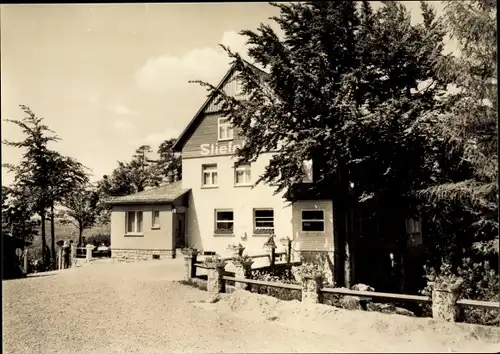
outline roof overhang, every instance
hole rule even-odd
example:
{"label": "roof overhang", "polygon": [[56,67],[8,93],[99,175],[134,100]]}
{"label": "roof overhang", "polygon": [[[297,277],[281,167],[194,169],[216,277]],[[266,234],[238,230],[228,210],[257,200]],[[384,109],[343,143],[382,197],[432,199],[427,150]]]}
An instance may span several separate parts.
{"label": "roof overhang", "polygon": [[166,196],[159,195],[155,196],[148,195],[144,196],[139,193],[136,195],[132,195],[113,198],[106,201],[103,203],[108,207],[123,205],[166,205],[173,204],[179,200],[187,194],[192,189],[185,189],[178,192],[174,195]]}

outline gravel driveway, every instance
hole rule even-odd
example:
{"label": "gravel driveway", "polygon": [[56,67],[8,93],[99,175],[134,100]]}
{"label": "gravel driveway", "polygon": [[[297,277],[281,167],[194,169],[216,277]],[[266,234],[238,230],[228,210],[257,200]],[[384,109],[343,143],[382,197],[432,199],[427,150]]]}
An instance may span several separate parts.
{"label": "gravel driveway", "polygon": [[[329,331],[315,331],[282,322],[274,322],[263,319],[251,321],[240,315],[208,306],[199,306],[200,301],[206,300],[209,296],[206,292],[174,282],[182,278],[182,259],[134,263],[118,263],[102,262],[83,267],[43,274],[25,279],[3,281],[3,340],[5,353],[141,353],[214,352],[282,352],[431,351],[446,350],[447,346],[422,346],[409,338],[384,336],[374,330],[369,333],[356,333],[356,325],[347,327],[332,323]],[[482,351],[492,350],[491,346],[478,341],[475,346],[448,348],[453,350]],[[386,315],[377,314],[383,318],[390,324],[391,318]],[[367,313],[356,314],[364,319]]]}

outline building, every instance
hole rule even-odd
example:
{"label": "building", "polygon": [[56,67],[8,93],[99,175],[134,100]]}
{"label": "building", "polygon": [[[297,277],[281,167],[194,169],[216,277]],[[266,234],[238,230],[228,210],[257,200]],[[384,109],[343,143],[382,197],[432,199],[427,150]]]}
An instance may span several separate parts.
{"label": "building", "polygon": [[184,189],[180,180],[171,184],[149,189],[135,194],[115,198],[109,203],[112,207],[111,220],[111,237],[112,257],[121,257],[137,259],[158,259],[175,257],[175,249],[185,247],[185,217],[188,204],[188,196],[189,189]]}
{"label": "building", "polygon": [[[135,248],[142,254],[157,252],[170,255],[179,247],[185,245],[193,246],[206,252],[216,252],[221,255],[229,254],[228,245],[241,242],[249,255],[263,253],[263,246],[270,234],[276,234],[278,247],[284,247],[279,240],[288,237],[293,239],[293,248],[295,255],[310,256],[322,264],[329,275],[333,276],[334,252],[334,225],[332,201],[327,199],[305,198],[290,204],[282,195],[274,195],[274,187],[262,184],[253,187],[253,183],[264,170],[274,152],[264,153],[252,164],[235,165],[234,153],[244,142],[231,127],[227,119],[221,115],[221,106],[212,94],[206,101],[179,137],[173,149],[182,154],[183,180],[172,185],[116,199],[113,209],[111,242],[114,256]],[[223,89],[227,94],[236,96],[240,95],[236,78],[234,65],[219,83],[218,88]],[[362,221],[354,212],[349,221],[349,228],[355,233],[360,233]],[[127,234],[126,230],[137,232],[132,225],[137,219],[140,211],[144,221],[140,235]],[[315,182],[311,162],[303,164],[308,176],[304,183]],[[155,215],[159,215],[163,227],[161,231],[153,229]],[[370,256],[364,248],[364,253],[358,252],[352,255],[351,262],[356,262],[356,258]],[[153,206],[149,197],[154,193],[159,201]],[[177,191],[167,198],[165,194],[168,188]],[[179,242],[174,242],[172,235],[178,235]],[[364,270],[369,272],[372,268],[368,263]],[[386,257],[389,262],[389,252]],[[358,271],[363,272],[358,266]]]}

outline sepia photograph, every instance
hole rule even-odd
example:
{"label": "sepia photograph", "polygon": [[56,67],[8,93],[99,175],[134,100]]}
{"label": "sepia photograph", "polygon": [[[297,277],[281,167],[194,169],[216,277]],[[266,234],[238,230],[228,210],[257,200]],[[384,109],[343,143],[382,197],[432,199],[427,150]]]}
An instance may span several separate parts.
{"label": "sepia photograph", "polygon": [[497,48],[497,0],[393,1],[349,1],[289,2],[41,3],[0,5],[2,211],[2,347],[5,354],[212,353],[278,353],[457,352],[498,353],[500,349],[500,303]]}

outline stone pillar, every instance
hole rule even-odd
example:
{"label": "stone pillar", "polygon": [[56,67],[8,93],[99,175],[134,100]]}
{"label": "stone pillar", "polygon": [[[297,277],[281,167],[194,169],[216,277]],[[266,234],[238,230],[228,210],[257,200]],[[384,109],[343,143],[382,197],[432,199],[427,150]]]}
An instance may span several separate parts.
{"label": "stone pillar", "polygon": [[220,263],[215,265],[207,265],[208,278],[207,285],[207,291],[214,294],[221,293],[225,293],[225,283],[222,278],[225,273],[224,269],[226,264],[224,263]]}
{"label": "stone pillar", "polygon": [[309,303],[322,303],[322,294],[319,290],[322,288],[323,280],[323,275],[319,274],[313,276],[308,275],[301,277],[302,293],[302,302]]}
{"label": "stone pillar", "polygon": [[73,242],[70,246],[70,263],[71,267],[75,267],[76,265],[77,246],[75,243],[74,244]]}
{"label": "stone pillar", "polygon": [[94,249],[94,245],[90,244],[87,244],[86,247],[86,261],[89,262],[92,260],[92,250]]}
{"label": "stone pillar", "polygon": [[196,252],[191,252],[193,253],[188,253],[184,254],[185,270],[185,280],[188,281],[196,276],[196,268],[195,264],[197,260],[197,257],[198,253]]}
{"label": "stone pillar", "polygon": [[[235,278],[240,278],[249,279],[251,275],[251,267],[253,263],[253,261],[247,261],[233,260],[233,263],[235,267]],[[249,284],[239,282],[235,282],[235,287],[236,289],[247,290]]]}
{"label": "stone pillar", "polygon": [[435,288],[432,292],[432,315],[434,319],[441,320],[449,322],[456,322],[459,320],[461,311],[459,307],[456,303],[460,295],[460,289],[463,282],[456,282],[456,283]]}

